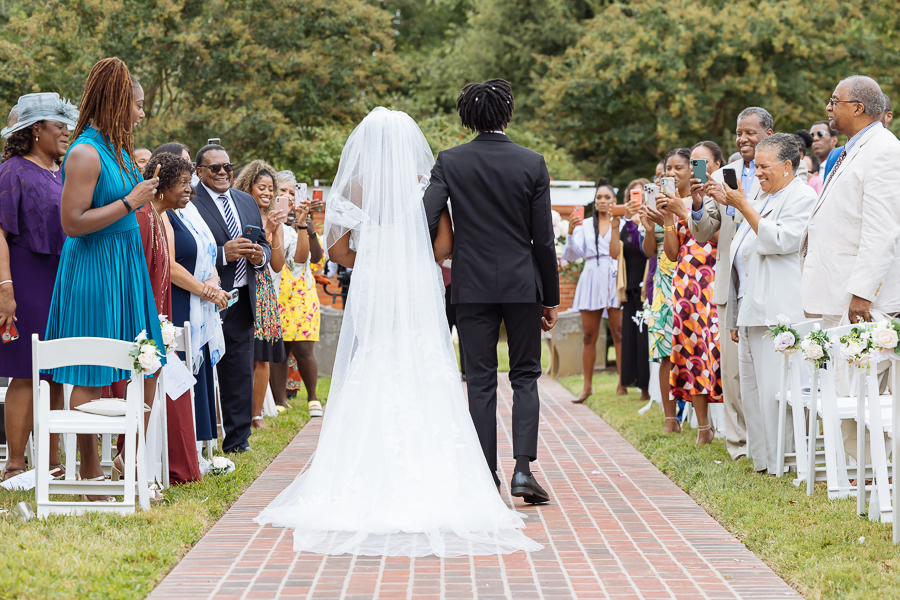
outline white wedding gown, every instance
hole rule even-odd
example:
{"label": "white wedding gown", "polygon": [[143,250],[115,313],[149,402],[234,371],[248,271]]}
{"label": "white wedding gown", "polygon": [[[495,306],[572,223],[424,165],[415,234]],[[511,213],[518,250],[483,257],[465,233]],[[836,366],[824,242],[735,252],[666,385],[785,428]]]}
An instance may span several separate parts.
{"label": "white wedding gown", "polygon": [[386,555],[415,557],[433,554],[444,557],[536,551],[543,547],[523,534],[523,515],[510,509],[496,490],[467,407],[445,317],[443,284],[434,260],[422,200],[433,160],[428,144],[415,122],[407,114],[379,108],[370,113],[348,139],[326,208],[326,246],[348,233],[357,252],[322,430],[312,464],[254,520],[259,523],[294,529],[294,550],[326,554]]}

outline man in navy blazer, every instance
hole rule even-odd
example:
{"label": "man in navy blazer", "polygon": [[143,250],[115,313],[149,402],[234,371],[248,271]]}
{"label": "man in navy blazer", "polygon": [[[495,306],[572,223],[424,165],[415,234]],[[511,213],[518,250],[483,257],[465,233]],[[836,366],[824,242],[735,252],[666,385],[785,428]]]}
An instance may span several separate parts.
{"label": "man in navy blazer", "polygon": [[222,448],[226,452],[243,452],[249,450],[248,440],[251,430],[253,383],[253,346],[256,305],[256,270],[266,268],[270,261],[271,250],[263,235],[254,241],[243,236],[247,226],[255,226],[261,230],[262,222],[258,206],[250,195],[232,188],[233,168],[225,149],[218,145],[207,145],[199,150],[196,157],[197,173],[199,180],[193,201],[213,234],[217,245],[216,265],[222,288],[227,291],[237,290],[237,301],[222,313],[223,328],[226,350],[217,367],[225,437]]}

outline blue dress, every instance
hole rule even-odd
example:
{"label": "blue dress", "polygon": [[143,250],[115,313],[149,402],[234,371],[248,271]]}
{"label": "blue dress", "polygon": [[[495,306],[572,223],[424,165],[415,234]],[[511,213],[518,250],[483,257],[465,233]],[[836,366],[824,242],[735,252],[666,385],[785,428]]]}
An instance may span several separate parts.
{"label": "blue dress", "polygon": [[[143,331],[163,350],[160,326],[135,213],[130,214],[96,232],[65,240],[53,293],[46,335],[47,340],[71,337],[97,337],[133,341]],[[101,171],[94,192],[91,208],[97,208],[111,204],[126,196],[142,178],[123,151],[123,163],[131,168],[123,173],[110,146],[97,129],[89,126],[70,146],[69,151],[80,144],[90,144],[98,152],[101,162]],[[129,377],[129,371],[91,365],[80,365],[52,369],[51,374],[54,381],[82,386],[100,387]],[[65,159],[62,172],[65,179]]]}

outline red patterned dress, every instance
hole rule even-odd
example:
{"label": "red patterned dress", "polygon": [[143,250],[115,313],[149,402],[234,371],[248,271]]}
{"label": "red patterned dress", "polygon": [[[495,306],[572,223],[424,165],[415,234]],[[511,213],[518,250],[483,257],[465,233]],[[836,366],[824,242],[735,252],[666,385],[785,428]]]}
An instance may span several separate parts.
{"label": "red patterned dress", "polygon": [[671,393],[676,400],[691,401],[693,395],[709,395],[709,402],[722,402],[722,392],[720,378],[720,333],[716,306],[712,301],[717,246],[711,242],[702,245],[694,239],[684,221],[679,221],[677,228],[679,243],[679,259],[673,281],[674,316],[670,379]]}

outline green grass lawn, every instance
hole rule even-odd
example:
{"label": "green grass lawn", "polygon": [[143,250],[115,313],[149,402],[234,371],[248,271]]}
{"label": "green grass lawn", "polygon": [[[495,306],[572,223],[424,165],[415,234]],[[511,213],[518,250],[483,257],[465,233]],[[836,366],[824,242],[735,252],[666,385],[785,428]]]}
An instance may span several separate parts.
{"label": "green grass lawn", "polygon": [[[201,537],[287,444],[309,419],[304,394],[292,403],[293,407],[276,418],[266,418],[266,429],[254,432],[250,439],[252,452],[229,456],[236,464],[235,471],[227,475],[206,477],[198,483],[172,487],[164,492],[166,499],[164,504],[130,516],[93,513],[77,517],[59,516],[21,523],[10,512],[0,515],[0,598],[33,599],[137,599],[146,597],[158,582]],[[11,492],[0,488],[0,509],[10,510],[20,501],[34,502],[34,492]],[[331,379],[323,378],[318,381],[318,395],[322,400],[327,397]]]}
{"label": "green grass lawn", "polygon": [[[681,435],[662,435],[663,415],[657,407],[640,417],[636,411],[641,405],[634,390],[628,397],[615,397],[617,377],[613,374],[596,374],[593,383],[595,393],[586,404],[610,424],[749,548],[808,599],[883,599],[900,597],[900,549],[892,544],[891,526],[858,518],[855,513],[856,499],[829,501],[822,484],[811,498],[792,484],[790,475],[780,479],[754,473],[750,460],[732,462],[721,439],[700,449],[694,447],[696,431],[687,427]],[[563,379],[561,383],[576,395],[582,389],[583,379],[578,376]]]}

